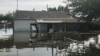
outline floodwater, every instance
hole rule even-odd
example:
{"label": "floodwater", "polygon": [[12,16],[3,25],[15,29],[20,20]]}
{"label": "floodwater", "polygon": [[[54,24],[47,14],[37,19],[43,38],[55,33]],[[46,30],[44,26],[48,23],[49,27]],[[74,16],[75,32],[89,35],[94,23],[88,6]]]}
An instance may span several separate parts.
{"label": "floodwater", "polygon": [[1,30],[0,28],[0,56],[100,56],[99,51],[100,53],[100,48],[99,44],[100,40],[100,36],[99,35],[93,36],[95,35],[91,35],[87,36],[90,37],[85,39],[86,40],[75,40],[68,37],[69,38],[65,37],[61,37],[59,38],[58,36],[56,37],[53,32],[53,34],[46,33],[42,33],[26,32],[14,32],[14,34],[12,28],[7,28],[6,31],[3,27]]}

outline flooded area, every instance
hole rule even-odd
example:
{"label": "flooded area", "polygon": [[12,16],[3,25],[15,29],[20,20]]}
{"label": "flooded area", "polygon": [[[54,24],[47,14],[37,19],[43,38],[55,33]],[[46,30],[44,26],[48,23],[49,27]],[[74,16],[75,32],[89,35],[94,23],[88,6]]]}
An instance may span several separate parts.
{"label": "flooded area", "polygon": [[13,31],[12,28],[8,28],[6,29],[2,28],[1,30],[0,28],[0,39],[6,38],[12,35],[13,35]]}
{"label": "flooded area", "polygon": [[[11,28],[7,28],[6,31],[3,27],[1,30],[0,28],[0,56],[100,56],[99,51],[100,53],[100,35],[97,34],[97,35],[90,34],[85,36],[84,35],[77,34],[80,35],[81,38],[78,37],[72,34],[71,36],[67,34],[62,35],[62,33],[60,36],[60,33],[43,33],[27,32],[14,32],[13,34],[13,29]],[[84,36],[85,39],[83,40],[79,40],[84,38],[82,37]],[[75,38],[72,37],[74,36]]]}

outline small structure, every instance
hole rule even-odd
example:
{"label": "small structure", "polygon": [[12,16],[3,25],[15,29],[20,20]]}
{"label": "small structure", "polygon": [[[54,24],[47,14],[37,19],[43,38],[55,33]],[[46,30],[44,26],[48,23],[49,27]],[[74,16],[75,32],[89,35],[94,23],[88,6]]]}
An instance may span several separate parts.
{"label": "small structure", "polygon": [[[15,15],[14,24],[14,31],[31,31],[33,28],[33,30],[36,29],[36,31],[41,32],[47,32],[54,31],[56,32],[61,31],[59,32],[64,31],[82,31],[83,29],[83,31],[88,29],[88,25],[84,22],[83,21],[79,21],[71,16],[68,12],[62,11],[17,11]],[[36,28],[33,27],[34,25],[35,27]]]}

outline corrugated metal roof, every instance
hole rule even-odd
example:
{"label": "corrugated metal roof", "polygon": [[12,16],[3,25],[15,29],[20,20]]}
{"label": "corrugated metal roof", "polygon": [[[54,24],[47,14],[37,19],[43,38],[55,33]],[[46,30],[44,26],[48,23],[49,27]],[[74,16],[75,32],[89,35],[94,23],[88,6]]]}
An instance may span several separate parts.
{"label": "corrugated metal roof", "polygon": [[[65,11],[17,11],[15,15],[15,19],[37,19],[38,21],[37,20],[38,23],[49,22],[49,21],[54,23],[54,22],[58,21],[59,22],[81,22],[83,21],[78,21],[78,19],[73,18],[70,14]],[[42,20],[42,21],[41,22],[41,20]]]}
{"label": "corrugated metal roof", "polygon": [[18,18],[23,19],[38,19],[47,18],[45,19],[52,18],[66,18],[70,17],[68,13],[63,11],[62,12],[60,11],[17,11],[16,14],[16,19],[20,19]]}

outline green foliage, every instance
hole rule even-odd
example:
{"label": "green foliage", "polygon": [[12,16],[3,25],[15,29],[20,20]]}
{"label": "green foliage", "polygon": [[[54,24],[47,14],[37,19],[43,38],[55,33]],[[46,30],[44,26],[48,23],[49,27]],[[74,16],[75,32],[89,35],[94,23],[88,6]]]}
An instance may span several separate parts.
{"label": "green foliage", "polygon": [[13,13],[9,13],[5,15],[1,14],[0,15],[0,21],[4,20],[11,21],[15,18],[14,17]]}
{"label": "green foliage", "polygon": [[0,14],[0,22],[4,17],[4,15]]}
{"label": "green foliage", "polygon": [[58,8],[54,7],[55,8],[48,8],[48,11],[65,11],[69,12],[68,7],[67,6],[63,7],[65,6],[58,6]]}
{"label": "green foliage", "polygon": [[59,6],[58,9],[58,11],[64,11],[66,9],[62,6]]}
{"label": "green foliage", "polygon": [[65,6],[59,6],[57,10],[60,11],[67,11],[68,13],[69,10],[67,6],[63,7]]}
{"label": "green foliage", "polygon": [[48,8],[48,11],[57,11],[56,7],[52,8]]}
{"label": "green foliage", "polygon": [[65,0],[71,3],[67,4],[70,5],[68,6],[73,8],[73,10],[72,14],[75,15],[80,12],[81,12],[81,16],[79,18],[83,20],[89,22],[93,20],[91,19],[98,19],[96,18],[100,17],[100,5],[99,7],[100,3],[100,0]]}
{"label": "green foliage", "polygon": [[95,23],[93,24],[97,24],[100,25],[100,17],[92,22]]}
{"label": "green foliage", "polygon": [[14,17],[12,13],[7,13],[9,14],[6,14],[4,18],[6,20],[11,21],[15,18]]}

